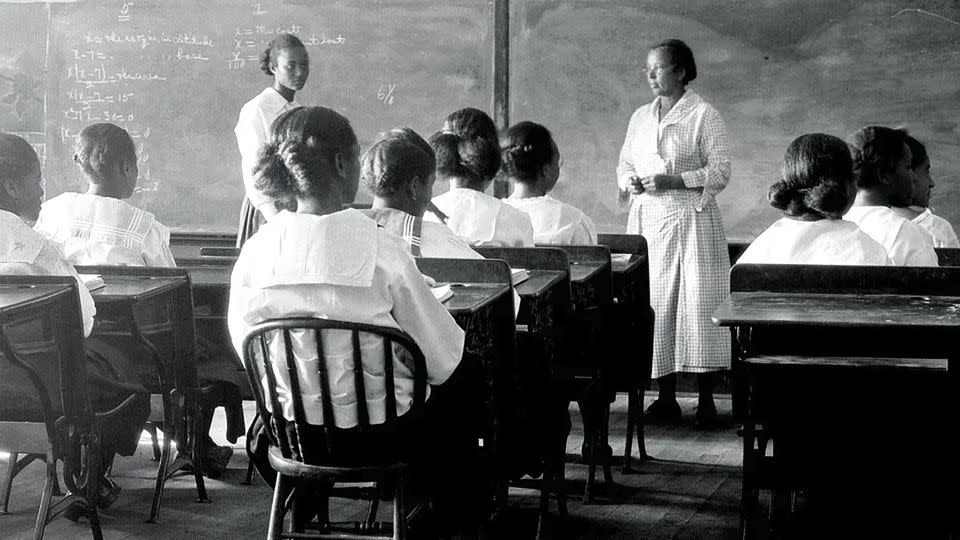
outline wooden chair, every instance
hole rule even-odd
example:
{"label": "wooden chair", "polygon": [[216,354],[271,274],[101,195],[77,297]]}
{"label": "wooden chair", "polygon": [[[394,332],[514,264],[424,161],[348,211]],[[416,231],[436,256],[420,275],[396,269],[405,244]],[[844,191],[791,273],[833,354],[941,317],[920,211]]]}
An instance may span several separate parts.
{"label": "wooden chair", "polygon": [[[770,490],[793,501],[796,490],[816,485],[818,478],[845,478],[857,474],[849,466],[851,433],[873,434],[890,426],[921,425],[926,438],[933,439],[944,410],[949,409],[949,388],[945,361],[957,336],[906,327],[880,330],[797,326],[740,329],[732,367],[734,414],[743,427],[740,433],[744,441],[741,534],[750,537],[760,490]],[[731,271],[731,291],[818,294],[848,294],[854,297],[879,294],[960,296],[960,269],[736,264]],[[902,441],[885,448],[873,448],[856,459],[856,469],[873,470],[878,477],[887,477],[890,462],[878,456],[894,457]],[[773,455],[767,455],[768,443],[773,441]],[[842,460],[834,464],[837,451]],[[857,411],[873,411],[869,416]]]}
{"label": "wooden chair", "polygon": [[[631,254],[630,260],[624,266],[640,265],[627,274],[619,272],[615,261],[613,280],[614,304],[608,307],[612,315],[608,318],[608,336],[616,343],[612,349],[615,361],[620,360],[614,379],[617,392],[626,392],[628,396],[627,425],[622,473],[627,474],[632,473],[632,449],[635,429],[638,448],[638,457],[642,460],[648,459],[645,445],[644,394],[649,386],[652,367],[653,329],[655,314],[650,306],[648,258],[646,239],[641,235],[615,234],[599,234],[597,243],[608,247],[613,254]],[[637,355],[637,343],[641,346]]]}
{"label": "wooden chair", "polygon": [[[158,516],[165,482],[178,472],[184,470],[192,471],[197,489],[197,502],[209,502],[203,478],[201,444],[206,435],[201,420],[204,411],[211,411],[234,394],[219,381],[201,385],[197,372],[195,325],[189,275],[184,269],[171,268],[102,266],[77,266],[78,272],[85,274],[101,274],[107,280],[112,276],[135,277],[175,277],[184,282],[172,292],[141,302],[98,303],[96,324],[90,340],[100,340],[123,352],[131,370],[140,376],[141,381],[151,393],[151,411],[147,427],[153,436],[156,428],[164,431],[153,501],[147,522],[155,522]],[[171,440],[177,440],[178,457],[170,462]],[[159,443],[154,439],[155,450]]]}
{"label": "wooden chair", "polygon": [[960,266],[960,249],[956,248],[935,248],[935,251],[938,257],[939,266],[943,267],[952,266]]}
{"label": "wooden chair", "polygon": [[[426,397],[426,370],[423,354],[409,336],[399,330],[364,324],[309,318],[267,321],[252,328],[243,341],[244,363],[255,395],[260,416],[270,420],[265,424],[270,436],[269,463],[277,473],[268,532],[268,539],[293,538],[366,538],[401,539],[406,537],[407,501],[405,495],[405,456],[382,455],[380,459],[361,462],[342,451],[345,438],[368,434],[372,428],[367,407],[360,339],[362,333],[383,339],[386,423],[375,426],[379,432],[395,430],[399,433],[394,380],[394,343],[409,352],[414,378],[413,404],[406,415],[421,415]],[[301,393],[302,383],[297,366],[300,361],[294,354],[292,332],[313,334],[320,386],[325,390],[331,387],[322,343],[330,331],[346,331],[350,333],[353,349],[352,366],[356,396],[355,409],[358,425],[347,429],[335,427],[333,403],[329,391],[321,391],[323,425],[309,424]],[[394,481],[392,534],[382,534],[380,524],[375,523],[376,503],[372,503],[367,521],[360,523],[328,523],[328,516],[321,516],[316,527],[303,522],[296,491],[314,485],[330,485],[340,482],[382,482],[389,479]],[[293,419],[286,418],[278,390],[278,373],[287,373],[289,391],[283,398],[291,404]],[[306,438],[290,439],[288,428],[295,434],[317,429],[322,435],[323,447]],[[291,531],[282,532],[284,516],[292,506]],[[273,354],[269,343],[278,339],[282,345],[280,354]],[[315,529],[315,534],[307,534],[307,529]]]}
{"label": "wooden chair", "polygon": [[[88,516],[94,539],[102,539],[97,502],[97,485],[101,475],[99,441],[102,426],[132,401],[132,397],[112,410],[95,414],[88,402],[82,321],[76,281],[70,277],[34,276],[0,276],[0,292],[6,286],[38,288],[45,285],[57,287],[42,297],[0,312],[0,378],[3,382],[0,392],[0,448],[9,453],[5,473],[0,480],[0,505],[6,514],[13,477],[33,460],[40,459],[46,462],[46,475],[34,531],[34,540],[42,539],[46,524],[74,502],[81,503]],[[51,506],[52,495],[59,495],[57,461],[63,461],[63,478],[69,493]]]}

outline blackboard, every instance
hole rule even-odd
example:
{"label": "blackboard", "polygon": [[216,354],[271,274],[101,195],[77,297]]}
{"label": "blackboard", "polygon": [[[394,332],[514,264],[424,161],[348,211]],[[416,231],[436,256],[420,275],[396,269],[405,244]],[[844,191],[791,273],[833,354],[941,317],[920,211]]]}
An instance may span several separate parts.
{"label": "blackboard", "polygon": [[131,202],[154,212],[162,222],[178,230],[235,232],[243,193],[239,157],[233,132],[240,107],[272,82],[259,69],[256,57],[278,32],[294,32],[305,42],[311,57],[311,75],[298,99],[301,103],[330,106],[351,120],[364,148],[384,129],[407,125],[426,135],[437,129],[448,112],[467,105],[490,110],[492,95],[493,4],[485,0],[134,0],[85,0],[74,2],[0,2],[0,130],[24,134],[43,155],[47,196],[82,188],[84,183],[71,159],[76,135],[88,123],[108,120],[127,128],[139,148],[139,186]]}
{"label": "blackboard", "polygon": [[631,112],[653,99],[642,73],[648,46],[671,36],[685,40],[695,52],[700,77],[690,87],[718,109],[727,125],[733,160],[733,175],[728,188],[718,198],[728,238],[752,238],[780,216],[764,199],[769,185],[776,180],[785,148],[794,137],[807,132],[825,132],[843,137],[864,124],[907,125],[913,135],[928,145],[936,187],[930,205],[954,224],[960,223],[960,4],[954,0],[900,2],[828,0],[696,0],[677,2],[641,0],[512,0],[510,23],[511,122],[529,119],[543,123],[553,131],[565,161],[556,195],[586,210],[602,231],[624,231],[627,210],[617,206],[615,168]]}

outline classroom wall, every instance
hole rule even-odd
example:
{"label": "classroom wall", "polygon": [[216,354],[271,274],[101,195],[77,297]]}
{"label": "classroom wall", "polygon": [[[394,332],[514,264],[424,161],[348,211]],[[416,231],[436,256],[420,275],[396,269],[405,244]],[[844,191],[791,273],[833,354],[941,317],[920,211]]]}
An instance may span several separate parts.
{"label": "classroom wall", "polygon": [[825,132],[843,137],[866,124],[907,125],[913,135],[927,144],[932,160],[932,175],[937,182],[931,206],[956,224],[960,222],[960,4],[956,1],[730,0],[694,0],[675,2],[636,0],[513,0],[511,15],[511,122],[529,119],[544,122],[554,133],[565,160],[557,195],[582,207],[604,231],[624,231],[627,209],[617,207],[615,168],[631,112],[653,99],[642,72],[648,46],[671,36],[685,40],[695,52],[699,76],[690,87],[717,108],[726,122],[734,168],[729,187],[718,198],[728,237],[752,238],[779,217],[764,199],[769,185],[778,178],[780,163],[789,141],[806,132]]}
{"label": "classroom wall", "polygon": [[446,112],[467,105],[489,109],[492,90],[493,5],[472,0],[326,0],[320,3],[310,0],[89,0],[48,3],[12,3],[0,1],[0,129],[24,134],[45,157],[44,171],[48,196],[82,188],[83,181],[71,159],[76,136],[86,124],[108,120],[129,129],[140,152],[138,189],[131,202],[153,211],[162,222],[176,229],[235,232],[243,193],[239,156],[233,131],[241,106],[273,81],[259,70],[257,57],[278,32],[294,32],[304,41],[311,56],[311,75],[298,100],[304,104],[321,104],[339,111],[350,119],[363,147],[369,146],[381,130],[407,125],[425,134],[438,129]]}
{"label": "classroom wall", "polygon": [[[365,148],[382,130],[406,124],[429,136],[449,111],[467,105],[492,110],[493,0],[283,0],[96,0],[12,3],[0,0],[0,129],[24,134],[44,157],[48,196],[83,186],[71,159],[74,137],[88,123],[107,118],[129,129],[140,149],[140,185],[133,202],[151,210],[173,228],[220,232],[235,231],[243,191],[233,130],[240,107],[270,82],[253,59],[277,31],[295,31],[308,43],[313,71],[299,99],[306,104],[326,104],[349,116]],[[929,147],[936,182],[931,205],[949,220],[960,223],[960,86],[960,7],[955,1],[711,0],[664,2],[645,0],[510,0],[510,121],[532,119],[553,130],[565,161],[556,195],[582,207],[603,231],[622,232],[627,210],[616,205],[615,166],[631,112],[652,99],[642,72],[647,46],[667,37],[681,37],[693,47],[701,74],[691,87],[719,110],[727,124],[733,160],[731,185],[718,199],[729,237],[750,239],[778,217],[764,199],[788,142],[801,133],[821,131],[842,136],[865,124],[905,125]]]}

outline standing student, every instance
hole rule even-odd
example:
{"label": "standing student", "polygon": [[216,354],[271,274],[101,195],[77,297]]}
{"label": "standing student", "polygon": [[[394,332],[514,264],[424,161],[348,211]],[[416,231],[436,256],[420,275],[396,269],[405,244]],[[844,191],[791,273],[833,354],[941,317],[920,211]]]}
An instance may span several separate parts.
{"label": "standing student", "polygon": [[[403,350],[395,351],[393,369],[400,434],[376,432],[357,434],[352,454],[357,457],[409,450],[418,461],[433,466],[440,460],[460,460],[476,442],[451,423],[431,423],[437,417],[462,415],[464,405],[456,401],[456,387],[465,334],[435,297],[419,272],[406,244],[357,210],[341,208],[355,198],[359,177],[359,145],[348,119],[325,107],[303,107],[282,114],[271,127],[271,136],[255,169],[256,187],[271,197],[289,197],[297,200],[296,212],[283,210],[260,229],[242,248],[232,275],[228,315],[229,331],[239,354],[248,329],[264,320],[288,317],[318,317],[397,328],[408,334],[424,353],[429,389],[424,414],[429,427],[425,433],[412,433],[406,415],[412,403],[413,378]],[[344,429],[357,426],[353,403],[357,398],[353,372],[337,359],[349,357],[353,351],[349,334],[331,332],[323,339],[331,388],[322,387],[312,356],[298,356],[299,363],[313,375],[300,377],[307,421],[318,425],[324,422],[318,394],[331,391],[336,425]],[[387,386],[377,363],[383,362],[382,340],[366,334],[361,339],[367,407],[371,425],[383,424],[386,416],[382,395]],[[275,478],[267,458],[268,438],[261,422],[252,428],[247,448],[261,475],[270,482]],[[303,430],[291,436],[324,448],[322,431]],[[296,350],[316,350],[313,335],[298,336]],[[286,385],[288,375],[280,368],[276,379]],[[441,504],[458,504],[458,497],[447,497]],[[290,402],[280,414],[292,419]],[[270,345],[277,353],[283,346],[274,339]]]}
{"label": "standing student", "polygon": [[911,205],[905,208],[899,207],[892,207],[895,212],[919,225],[931,238],[934,248],[960,248],[960,240],[950,222],[943,218],[932,213],[929,203],[931,191],[935,184],[930,174],[930,160],[925,146],[919,141],[910,135],[906,135],[907,144],[911,152],[911,166],[914,176]]}
{"label": "standing student", "polygon": [[556,143],[551,134],[544,126],[531,122],[521,122],[505,130],[500,137],[502,159],[501,172],[511,179],[515,190],[504,202],[527,213],[530,217],[534,231],[534,242],[540,244],[565,244],[596,245],[597,233],[591,220],[581,211],[573,206],[548,196],[558,181],[563,161]]}
{"label": "standing student", "polygon": [[697,67],[691,50],[682,40],[670,39],[657,44],[648,51],[646,69],[647,81],[656,99],[632,113],[620,154],[617,174],[620,190],[632,192],[632,202],[627,227],[627,233],[645,235],[649,248],[651,303],[656,315],[652,377],[657,379],[659,397],[647,410],[655,420],[680,420],[681,410],[675,396],[677,372],[698,373],[699,400],[697,422],[705,426],[715,425],[717,416],[713,396],[714,372],[730,368],[730,339],[727,331],[712,324],[711,315],[729,293],[729,257],[720,214],[715,197],[729,183],[731,168],[724,123],[716,109],[687,87],[697,76]]}
{"label": "standing student", "polygon": [[411,254],[416,257],[451,258],[482,258],[461,238],[457,236],[445,224],[422,220],[423,216],[431,202],[432,190],[436,177],[436,158],[433,150],[427,142],[410,128],[390,130],[379,138],[363,156],[361,168],[361,176],[365,189],[374,196],[372,208],[363,212],[389,232],[401,238],[410,246]]}
{"label": "standing student", "polygon": [[271,123],[282,113],[301,105],[295,100],[295,93],[303,88],[309,75],[309,57],[304,45],[297,37],[290,34],[281,34],[272,40],[260,58],[260,70],[273,79],[273,83],[241,108],[238,122],[234,130],[240,152],[245,194],[238,237],[238,247],[255,232],[262,223],[276,215],[285,202],[270,197],[256,189],[252,172],[257,162],[260,147],[265,143]]}
{"label": "standing student", "polygon": [[891,207],[905,207],[912,203],[914,175],[911,169],[912,154],[902,131],[880,126],[868,126],[855,131],[848,139],[858,192],[853,206],[843,217],[853,222],[885,248],[894,265],[903,266],[938,266],[938,260],[929,236],[917,224],[897,214]]}
{"label": "standing student", "polygon": [[[430,143],[436,154],[438,179],[450,182],[450,190],[433,198],[433,204],[447,217],[445,222],[455,234],[465,239],[472,245],[496,245],[510,247],[533,246],[533,228],[529,217],[524,213],[485,193],[500,168],[501,158],[496,126],[487,114],[477,109],[465,108],[450,114],[446,119],[442,130],[431,137]],[[440,217],[430,212],[425,218],[440,222]]]}
{"label": "standing student", "polygon": [[856,193],[850,154],[845,141],[830,135],[816,133],[801,136],[790,144],[784,157],[780,179],[769,188],[768,197],[770,204],[783,212],[784,216],[759,235],[739,258],[739,263],[784,264],[875,265],[891,265],[884,248],[853,223],[842,219],[853,203]]}
{"label": "standing student", "polygon": [[64,193],[44,203],[34,229],[61,246],[69,261],[76,265],[116,265],[170,267],[176,266],[169,244],[170,230],[158,222],[153,215],[126,202],[133,193],[138,177],[137,157],[133,141],[124,128],[108,123],[99,123],[88,126],[81,131],[74,160],[89,184],[85,193]]}
{"label": "standing student", "polygon": [[[96,308],[93,299],[72,265],[66,259],[58,246],[32,229],[27,223],[36,221],[40,213],[43,192],[40,165],[36,153],[23,138],[0,132],[0,273],[7,275],[45,275],[72,276],[77,282],[84,335],[89,336],[93,327]],[[136,375],[126,373],[123,362],[111,361],[112,349],[86,350],[88,395],[95,411],[102,412],[110,411],[132,396],[137,396],[124,410],[118,412],[111,423],[104,424],[100,439],[101,471],[105,474],[116,453],[127,456],[135,453],[144,424],[150,412],[148,391],[139,384]],[[108,508],[119,495],[122,488],[103,475],[98,481],[98,506]],[[77,502],[66,510],[67,517],[75,521],[82,515],[83,509]],[[21,389],[4,388],[5,381],[0,381],[0,397],[11,400]]]}

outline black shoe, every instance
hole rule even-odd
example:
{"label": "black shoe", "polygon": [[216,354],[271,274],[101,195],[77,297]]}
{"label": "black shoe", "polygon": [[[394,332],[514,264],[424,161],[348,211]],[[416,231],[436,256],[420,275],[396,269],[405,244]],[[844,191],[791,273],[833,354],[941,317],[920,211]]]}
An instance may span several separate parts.
{"label": "black shoe", "polygon": [[[613,453],[612,448],[609,444],[605,444],[600,448],[599,463],[605,463],[610,461]],[[585,443],[583,443],[581,447],[581,458],[580,463],[589,464],[592,454],[592,446]]]}
{"label": "black shoe", "polygon": [[230,446],[211,446],[204,451],[202,467],[202,471],[204,475],[212,479],[219,478],[227,467],[230,459],[233,453],[233,448]]}
{"label": "black shoe", "polygon": [[122,490],[120,486],[115,483],[111,480],[106,478],[101,478],[98,488],[97,506],[101,509],[108,509],[117,499]]}
{"label": "black shoe", "polygon": [[675,400],[667,401],[661,399],[657,399],[647,408],[645,421],[656,424],[676,424],[682,419],[682,412],[680,406]]}
{"label": "black shoe", "polygon": [[66,507],[63,512],[63,516],[67,519],[75,523],[87,515],[86,504],[76,501]]}
{"label": "black shoe", "polygon": [[715,405],[712,403],[706,406],[698,406],[696,409],[694,426],[698,429],[703,430],[714,430],[723,427],[716,409]]}

